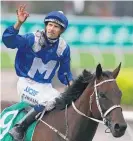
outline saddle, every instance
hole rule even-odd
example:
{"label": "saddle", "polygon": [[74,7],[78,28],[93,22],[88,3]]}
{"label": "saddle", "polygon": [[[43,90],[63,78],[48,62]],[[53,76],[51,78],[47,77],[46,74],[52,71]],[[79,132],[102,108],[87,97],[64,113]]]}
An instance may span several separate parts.
{"label": "saddle", "polygon": [[[11,130],[14,126],[16,124],[23,118],[32,107],[29,104],[22,102],[18,103],[17,103],[9,107],[8,107],[2,111],[1,115],[0,113],[1,118],[0,131],[1,129],[0,136],[0,140],[3,141],[12,141],[12,137],[8,134],[9,130]],[[25,139],[25,140],[32,141],[32,139],[33,133],[38,122],[39,121],[35,121],[32,125],[30,125],[26,132]]]}

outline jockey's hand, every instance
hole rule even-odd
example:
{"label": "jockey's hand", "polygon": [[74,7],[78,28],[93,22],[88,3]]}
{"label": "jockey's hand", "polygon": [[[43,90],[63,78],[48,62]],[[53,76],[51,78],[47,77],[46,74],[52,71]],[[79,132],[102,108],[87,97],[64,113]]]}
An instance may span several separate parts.
{"label": "jockey's hand", "polygon": [[69,81],[69,85],[67,85],[67,87],[71,86],[73,83],[73,81]]}
{"label": "jockey's hand", "polygon": [[27,17],[29,17],[29,13],[25,10],[26,6],[27,5],[23,5],[19,6],[19,7],[16,12],[17,13],[18,23],[22,24],[23,23],[26,21]]}

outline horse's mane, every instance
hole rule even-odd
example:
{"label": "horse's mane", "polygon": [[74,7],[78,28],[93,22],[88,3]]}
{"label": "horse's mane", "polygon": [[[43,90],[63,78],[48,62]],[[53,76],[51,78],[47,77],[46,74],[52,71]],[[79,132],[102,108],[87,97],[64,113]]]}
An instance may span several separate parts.
{"label": "horse's mane", "polygon": [[67,104],[68,106],[72,103],[70,102],[77,100],[83,92],[89,83],[93,78],[93,74],[91,74],[91,72],[86,71],[88,70],[83,70],[82,74],[78,76],[78,78],[74,81],[72,85],[67,88],[64,93],[61,94],[61,97],[56,99],[56,108],[63,109],[64,109]]}

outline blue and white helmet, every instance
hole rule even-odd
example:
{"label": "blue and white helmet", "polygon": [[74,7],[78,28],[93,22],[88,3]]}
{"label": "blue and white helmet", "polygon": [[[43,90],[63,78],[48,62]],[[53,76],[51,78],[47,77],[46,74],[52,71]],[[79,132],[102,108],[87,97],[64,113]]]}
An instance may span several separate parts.
{"label": "blue and white helmet", "polygon": [[48,13],[44,20],[45,24],[48,22],[54,22],[60,25],[65,29],[63,30],[66,30],[68,25],[68,20],[66,16],[64,15],[62,11],[53,11],[49,13]]}

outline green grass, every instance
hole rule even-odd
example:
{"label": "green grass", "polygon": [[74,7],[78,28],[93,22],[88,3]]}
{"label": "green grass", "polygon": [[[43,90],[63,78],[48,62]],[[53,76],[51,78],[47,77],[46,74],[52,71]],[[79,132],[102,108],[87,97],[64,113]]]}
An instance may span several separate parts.
{"label": "green grass", "polygon": [[[89,53],[80,53],[80,60],[79,65],[74,65],[77,64],[77,60],[73,58],[72,59],[72,67],[75,66],[73,67],[80,68],[78,67],[83,68],[94,68],[98,63],[102,63],[97,61],[95,62],[93,55]],[[118,64],[117,59],[114,54],[110,53],[104,53],[102,54],[103,60],[102,64],[103,68],[115,68]],[[122,63],[122,67],[128,68],[133,67],[133,63],[132,58],[133,60],[133,54],[124,54],[124,63]],[[119,59],[119,56],[118,57]]]}
{"label": "green grass", "polygon": [[[133,78],[132,80],[133,72],[133,63],[132,58],[133,60],[133,54],[126,54],[124,55],[125,63],[123,67],[128,68],[123,70],[121,70],[119,75],[118,78],[118,82],[119,86],[123,93],[122,100],[122,104],[129,105],[133,105]],[[75,58],[72,59],[72,66],[74,69],[83,68],[95,68],[97,64],[96,63],[94,59],[92,54],[85,53],[81,53],[80,56],[80,62],[77,62],[77,59]],[[13,52],[1,52],[1,68],[4,69],[12,68],[14,67],[14,63],[15,53]],[[102,66],[104,67],[102,68],[112,68],[112,69],[116,68],[115,63],[116,62],[115,57],[113,54],[109,53],[103,54],[102,54],[104,58]]]}
{"label": "green grass", "polygon": [[115,66],[115,56],[113,54],[105,53],[107,54],[103,54],[104,61],[103,66],[103,67],[110,68],[112,65],[112,67]]}
{"label": "green grass", "polygon": [[[14,53],[11,53],[10,55],[8,54],[9,52],[8,53],[7,52],[1,52],[1,67],[2,69],[13,68],[14,67],[14,63],[13,60],[14,60],[15,56],[14,56]],[[13,55],[14,56],[13,58],[11,56]],[[11,54],[12,54],[12,55]],[[11,55],[11,56],[10,56]]]}
{"label": "green grass", "polygon": [[132,80],[133,72],[133,68],[125,68],[127,69],[123,68],[125,69],[121,69],[117,79],[117,83],[123,94],[122,95],[122,104],[128,105],[132,105],[133,107],[133,78]]}
{"label": "green grass", "polygon": [[[72,68],[76,69],[81,68],[95,68],[95,67],[99,62],[94,60],[94,56],[90,53],[81,53],[79,54],[80,60],[79,62],[76,58],[72,57]],[[14,64],[15,53],[13,52],[1,52],[1,67],[2,69],[9,68],[13,68]],[[115,55],[111,53],[103,53],[102,55],[103,59],[103,63],[102,64],[103,68],[114,68],[118,65]],[[122,67],[129,68],[133,67],[133,54],[124,54],[124,58],[125,62],[124,60],[125,63],[122,63]]]}
{"label": "green grass", "polygon": [[133,66],[133,54],[127,54],[125,57],[125,63],[126,61],[125,67],[131,66],[132,68]]}
{"label": "green grass", "polygon": [[[90,67],[93,67],[95,62],[95,61],[92,55],[85,53],[81,53],[80,56],[80,67],[83,68],[88,67],[86,66]],[[74,61],[76,61],[75,59]]]}

